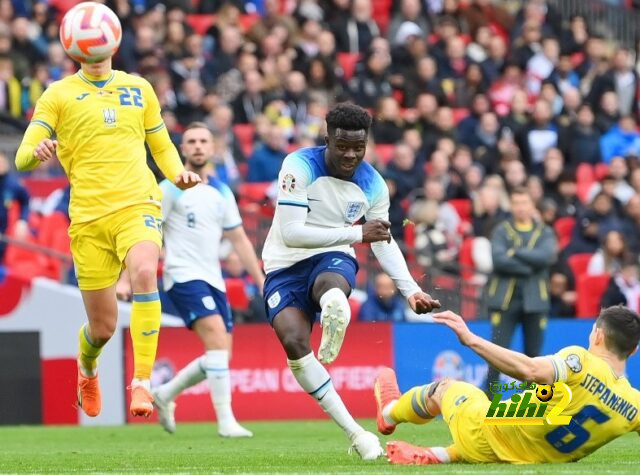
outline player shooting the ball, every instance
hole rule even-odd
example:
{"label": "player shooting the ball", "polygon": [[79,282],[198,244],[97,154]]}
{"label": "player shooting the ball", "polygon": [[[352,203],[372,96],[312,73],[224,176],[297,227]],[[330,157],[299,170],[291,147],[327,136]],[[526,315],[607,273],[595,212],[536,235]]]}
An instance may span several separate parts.
{"label": "player shooting the ball", "polygon": [[[118,48],[122,33],[117,16],[105,6],[94,2],[85,2],[76,6],[65,15],[60,31],[62,43],[69,56],[81,63],[80,71],[50,85],[37,102],[33,117],[16,155],[16,165],[19,170],[30,170],[57,156],[71,183],[70,218],[71,250],[88,320],[79,330],[78,373],[78,404],[88,416],[96,417],[102,408],[97,373],[97,360],[104,346],[114,333],[118,316],[115,286],[123,266],[127,267],[132,282],[133,298],[130,328],[134,351],[134,378],[131,384],[130,413],[135,416],[149,416],[153,410],[149,382],[156,352],[161,316],[156,274],[162,240],[161,231],[161,192],[146,162],[145,141],[163,174],[179,188],[188,189],[201,181],[197,174],[185,170],[161,118],[159,102],[150,84],[143,78],[112,69],[111,57]],[[88,40],[87,33],[97,29],[99,35]]]}
{"label": "player shooting the ball", "polygon": [[[434,321],[452,329],[462,344],[467,346],[501,372],[519,380],[544,384],[565,383],[571,391],[570,403],[561,411],[562,416],[571,416],[570,424],[564,425],[489,425],[484,422],[491,404],[484,392],[469,383],[445,379],[411,389],[401,396],[393,369],[385,368],[379,373],[374,386],[379,433],[391,434],[399,423],[425,424],[441,413],[454,439],[450,447],[419,447],[396,441],[387,443],[387,455],[392,464],[436,464],[456,462],[481,463],[512,463],[517,464],[577,461],[618,437],[632,431],[640,432],[640,392],[632,387],[625,376],[626,361],[637,349],[640,338],[640,317],[628,308],[615,306],[602,310],[591,331],[588,349],[578,346],[569,346],[552,355],[532,358],[489,342],[471,332],[462,318],[449,310],[434,315]],[[563,397],[555,395],[547,402],[551,410]]]}

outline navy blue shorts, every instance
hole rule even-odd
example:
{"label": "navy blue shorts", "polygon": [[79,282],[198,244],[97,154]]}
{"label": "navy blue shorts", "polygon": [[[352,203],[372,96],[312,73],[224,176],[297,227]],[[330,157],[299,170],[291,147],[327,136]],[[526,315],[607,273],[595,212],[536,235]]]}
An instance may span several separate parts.
{"label": "navy blue shorts", "polygon": [[346,253],[333,251],[319,254],[298,262],[290,267],[274,271],[267,274],[264,286],[264,292],[265,308],[268,319],[271,324],[277,314],[287,307],[293,307],[298,308],[304,312],[312,322],[316,320],[316,314],[321,311],[321,307],[312,300],[312,289],[318,275],[325,272],[337,273],[343,276],[353,289],[355,285],[356,274],[359,266],[354,258]]}
{"label": "navy blue shorts", "polygon": [[233,327],[233,320],[231,310],[225,293],[215,288],[204,281],[197,280],[180,283],[175,283],[167,293],[170,299],[175,306],[179,314],[184,321],[186,325],[190,330],[196,320],[200,318],[212,315],[220,315],[225,323],[228,332],[231,332]]}

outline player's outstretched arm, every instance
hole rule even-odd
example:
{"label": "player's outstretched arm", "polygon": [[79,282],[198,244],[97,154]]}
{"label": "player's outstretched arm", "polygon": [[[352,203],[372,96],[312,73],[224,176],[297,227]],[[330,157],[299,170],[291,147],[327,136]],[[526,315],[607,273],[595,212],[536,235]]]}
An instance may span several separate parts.
{"label": "player's outstretched arm", "polygon": [[539,357],[531,358],[521,353],[504,348],[486,340],[472,332],[468,327],[462,317],[451,311],[445,311],[440,313],[434,314],[433,318],[436,323],[444,324],[454,331],[459,340],[463,345],[467,346],[501,372],[522,381],[534,382],[542,384],[551,384],[555,382],[555,372],[553,364],[548,357]]}
{"label": "player's outstretched arm", "polygon": [[231,242],[233,247],[237,254],[243,266],[251,276],[262,294],[265,277],[260,265],[254,249],[242,225],[235,228],[224,232],[224,237],[228,238]]}

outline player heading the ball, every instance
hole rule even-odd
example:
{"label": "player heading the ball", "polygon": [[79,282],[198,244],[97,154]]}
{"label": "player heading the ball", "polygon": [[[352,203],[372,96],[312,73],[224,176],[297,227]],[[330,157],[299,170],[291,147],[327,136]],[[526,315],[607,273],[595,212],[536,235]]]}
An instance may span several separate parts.
{"label": "player heading the ball", "polygon": [[198,175],[185,171],[161,118],[159,102],[150,84],[142,78],[112,69],[111,57],[117,50],[122,34],[117,16],[106,6],[93,2],[83,2],[66,12],[60,32],[62,45],[69,56],[81,64],[78,72],[50,85],[37,102],[33,117],[16,155],[16,165],[19,170],[30,170],[57,156],[71,183],[70,216],[71,250],[88,320],[79,330],[78,371],[78,404],[88,416],[95,417],[101,412],[101,401],[97,373],[97,361],[103,347],[114,333],[118,316],[115,285],[124,264],[130,273],[134,292],[130,327],[134,351],[134,378],[131,385],[131,414],[149,417],[153,410],[149,381],[155,357],[161,316],[156,274],[161,244],[161,192],[146,162],[145,141],[163,174],[181,189],[190,188],[201,181]]}

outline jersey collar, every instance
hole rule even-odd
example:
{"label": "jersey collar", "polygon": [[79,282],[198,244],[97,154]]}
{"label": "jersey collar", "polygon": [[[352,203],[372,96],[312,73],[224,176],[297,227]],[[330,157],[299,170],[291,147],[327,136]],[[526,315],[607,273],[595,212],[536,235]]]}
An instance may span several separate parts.
{"label": "jersey collar", "polygon": [[107,79],[101,80],[92,80],[87,77],[80,69],[77,73],[78,77],[88,84],[89,84],[98,88],[103,88],[113,80],[115,76],[115,71],[111,71],[111,73]]}

